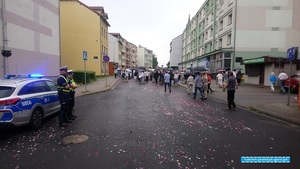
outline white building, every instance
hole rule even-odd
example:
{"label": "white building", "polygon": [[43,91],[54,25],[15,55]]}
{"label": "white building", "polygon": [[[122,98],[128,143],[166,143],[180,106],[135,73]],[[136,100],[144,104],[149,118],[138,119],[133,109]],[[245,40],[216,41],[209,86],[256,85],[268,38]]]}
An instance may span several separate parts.
{"label": "white building", "polygon": [[154,55],[153,51],[146,48],[142,46],[139,46],[137,49],[137,66],[142,66],[148,68],[153,68],[153,61],[152,63]]}
{"label": "white building", "polygon": [[1,26],[0,37],[1,38],[0,45],[3,51],[11,51],[12,55],[9,57],[4,57],[4,59],[0,59],[0,63],[1,67],[0,71],[1,77],[5,74],[21,74],[40,73],[46,76],[56,76],[59,74],[60,60],[60,41],[59,18],[59,0],[46,0],[42,1],[32,0],[1,0],[1,11],[2,15],[0,19]]}
{"label": "white building", "polygon": [[182,34],[178,36],[171,41],[170,46],[170,67],[174,68],[178,68],[178,65],[181,61],[182,63]]}
{"label": "white building", "polygon": [[[241,67],[246,76],[245,83],[269,85],[268,77],[273,70],[278,75],[280,70],[288,71],[289,67],[286,58],[287,49],[300,46],[300,22],[298,21],[300,17],[300,1],[298,0],[206,0],[192,19],[189,19],[183,34],[183,58],[180,64],[183,68],[187,68],[197,66],[204,66],[212,72],[217,72],[218,69],[229,69],[233,70],[236,67]],[[300,69],[299,60],[293,62],[293,73]]]}
{"label": "white building", "polygon": [[120,54],[119,47],[120,43],[119,45],[119,39],[115,36],[114,36],[109,33],[108,36],[108,54],[110,57],[110,62],[117,63],[119,63],[119,58]]}

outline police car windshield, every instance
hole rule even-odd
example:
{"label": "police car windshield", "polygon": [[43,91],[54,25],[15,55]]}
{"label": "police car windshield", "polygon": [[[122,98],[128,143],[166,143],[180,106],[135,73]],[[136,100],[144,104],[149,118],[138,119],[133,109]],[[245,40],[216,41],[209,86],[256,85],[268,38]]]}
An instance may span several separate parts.
{"label": "police car windshield", "polygon": [[14,92],[15,88],[11,87],[0,86],[0,98],[3,98],[11,96],[12,93]]}

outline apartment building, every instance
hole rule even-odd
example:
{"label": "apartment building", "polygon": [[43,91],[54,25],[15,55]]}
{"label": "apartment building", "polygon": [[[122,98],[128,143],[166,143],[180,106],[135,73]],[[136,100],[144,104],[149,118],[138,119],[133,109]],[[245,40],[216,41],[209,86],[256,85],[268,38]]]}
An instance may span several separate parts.
{"label": "apartment building", "polygon": [[[108,27],[110,27],[110,25],[107,20],[108,20],[108,15],[109,14],[105,13],[104,7],[100,6],[89,6],[89,8],[95,11],[99,14],[100,14],[100,48],[101,58],[103,61],[103,56],[107,55],[108,53]],[[102,75],[108,72],[109,72],[109,67],[112,67],[113,63],[111,61],[107,63],[103,62],[101,62],[101,69]]]}
{"label": "apartment building", "polygon": [[15,74],[19,75],[22,74],[40,73],[47,77],[55,77],[59,74],[60,60],[60,44],[59,13],[59,0],[47,0],[43,1],[31,0],[2,0],[0,4],[1,6],[1,25],[0,35],[1,39],[0,43],[3,59],[0,59],[0,65],[1,67],[0,72],[1,76],[8,74]]}
{"label": "apartment building", "polygon": [[128,68],[132,68],[136,67],[137,59],[137,46],[123,38],[120,33],[109,33],[109,55],[112,56],[112,60],[113,60],[115,65],[117,65],[116,67]]}
{"label": "apartment building", "polygon": [[[81,70],[94,71],[98,76],[103,75],[108,72],[108,67],[103,61],[103,56],[108,54],[108,27],[110,26],[107,20],[109,16],[105,12],[103,7],[98,6],[94,7],[90,7],[81,2],[77,0],[60,0],[60,17],[61,39],[61,65],[68,65],[69,68],[75,70]],[[83,51],[87,52],[87,60],[83,60]]]}
{"label": "apartment building", "polygon": [[182,59],[182,34],[178,36],[171,41],[170,46],[170,67],[174,69],[178,69],[178,64],[181,63]]}
{"label": "apartment building", "polygon": [[[241,67],[246,76],[246,82],[256,84],[261,84],[268,85],[267,77],[271,71],[279,72],[280,69],[288,70],[286,59],[287,48],[300,46],[300,23],[298,22],[300,15],[300,2],[296,0],[263,0],[206,0],[195,15],[189,19],[186,27],[183,32],[183,55],[182,62],[178,64],[184,69],[196,66],[204,66],[212,72],[216,72],[219,69],[232,69],[236,67]],[[251,65],[244,64],[243,60],[254,59],[260,57],[264,57],[263,62]],[[295,72],[300,69],[298,62],[294,61],[293,71]],[[278,66],[278,61],[281,61],[281,65]]]}
{"label": "apartment building", "polygon": [[152,63],[154,55],[154,54],[152,50],[147,49],[147,48],[140,45],[139,46],[137,49],[137,66],[142,66],[148,68],[153,68],[153,61]]}

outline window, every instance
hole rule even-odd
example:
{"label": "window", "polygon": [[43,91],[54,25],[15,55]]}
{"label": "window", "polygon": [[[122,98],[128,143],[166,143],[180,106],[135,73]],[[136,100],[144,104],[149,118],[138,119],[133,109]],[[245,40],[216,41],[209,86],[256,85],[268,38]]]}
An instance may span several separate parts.
{"label": "window", "polygon": [[220,10],[221,8],[220,13],[224,10],[224,1],[220,2]]}
{"label": "window", "polygon": [[219,24],[219,30],[222,30],[223,28],[223,20],[221,20]]}
{"label": "window", "polygon": [[231,43],[231,34],[228,34],[227,37],[227,45],[230,45]]}
{"label": "window", "polygon": [[57,86],[54,82],[50,81],[45,81],[45,82],[48,86],[50,89],[50,91],[57,91]]}
{"label": "window", "polygon": [[211,28],[210,31],[210,37],[212,37],[213,33],[213,28]]}
{"label": "window", "polygon": [[0,89],[0,98],[8,97],[14,92],[15,88],[11,87],[9,87],[1,86]]}
{"label": "window", "polygon": [[211,13],[211,21],[213,21],[214,17],[214,13]]}
{"label": "window", "polygon": [[48,88],[43,81],[37,81],[39,82],[34,82],[34,93],[38,93],[50,91],[49,90]]}
{"label": "window", "polygon": [[231,25],[232,23],[232,14],[229,14],[228,17],[228,25]]}
{"label": "window", "polygon": [[221,48],[222,48],[222,39],[223,38],[219,39],[218,47]]}
{"label": "window", "polygon": [[208,37],[208,32],[206,31],[205,39],[209,38]]}

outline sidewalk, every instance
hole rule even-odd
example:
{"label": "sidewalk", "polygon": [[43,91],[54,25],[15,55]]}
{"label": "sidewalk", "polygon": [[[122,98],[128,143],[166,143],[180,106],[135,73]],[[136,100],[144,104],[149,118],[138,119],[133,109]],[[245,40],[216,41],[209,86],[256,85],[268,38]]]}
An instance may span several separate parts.
{"label": "sidewalk", "polygon": [[[285,121],[293,124],[300,125],[300,110],[298,107],[298,102],[295,98],[298,94],[290,94],[290,102],[287,106],[288,100],[288,94],[283,95],[278,93],[271,93],[269,87],[260,87],[256,85],[244,84],[242,83],[236,91],[235,94],[235,102],[237,106],[259,113],[263,114]],[[217,86],[215,80],[212,80],[211,88],[214,92],[208,94],[208,98],[213,98],[227,103],[227,92],[223,92],[222,89]],[[186,84],[179,83],[179,85],[186,88]],[[224,108],[225,109],[226,105]]]}
{"label": "sidewalk", "polygon": [[[261,87],[254,85],[248,85],[242,83],[236,91],[235,96],[235,101],[238,107],[244,108],[249,110],[279,119],[293,124],[300,125],[300,110],[298,107],[298,103],[296,99],[295,100],[296,94],[290,94],[290,103],[291,104],[287,105],[288,101],[288,94],[283,95],[278,93],[271,93],[269,87]],[[106,84],[106,78],[101,78],[94,82],[90,83],[86,85],[79,86],[76,90],[76,97],[89,94],[106,91],[114,87],[116,83],[121,79],[119,78],[115,79],[114,76],[108,76]],[[208,97],[227,103],[227,92],[223,92],[222,89],[217,86],[213,79],[211,86],[214,92],[208,94]],[[186,84],[179,83],[179,85],[186,88]],[[224,105],[224,110],[227,105]]]}
{"label": "sidewalk", "polygon": [[116,78],[113,76],[107,76],[107,80],[106,81],[106,77],[99,79],[86,85],[82,85],[77,88],[76,89],[75,97],[76,97],[89,94],[106,91],[109,90],[114,87],[114,86],[120,79],[121,78]]}

